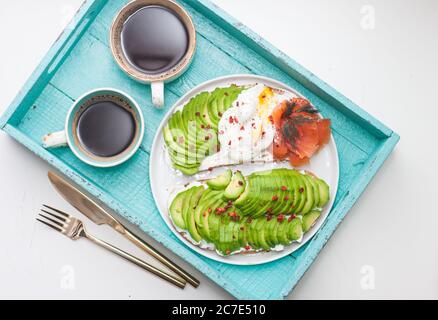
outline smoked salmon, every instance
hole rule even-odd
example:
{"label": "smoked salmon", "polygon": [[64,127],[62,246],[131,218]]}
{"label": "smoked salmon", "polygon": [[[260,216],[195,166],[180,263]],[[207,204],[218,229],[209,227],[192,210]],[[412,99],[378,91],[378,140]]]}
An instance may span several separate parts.
{"label": "smoked salmon", "polygon": [[294,99],[284,101],[275,108],[272,114],[272,120],[276,129],[276,133],[273,145],[273,155],[276,160],[283,160],[288,158],[292,166],[297,167],[307,164],[312,156],[320,150],[330,140],[331,134],[331,121],[328,119],[322,119],[319,115],[318,110],[313,107],[308,100],[301,98],[292,98]]}

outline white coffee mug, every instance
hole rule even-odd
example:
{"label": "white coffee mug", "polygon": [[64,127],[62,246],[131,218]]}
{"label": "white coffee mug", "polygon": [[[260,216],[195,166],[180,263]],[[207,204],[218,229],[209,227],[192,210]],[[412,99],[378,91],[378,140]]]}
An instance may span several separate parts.
{"label": "white coffee mug", "polygon": [[[164,84],[173,80],[180,76],[190,65],[196,50],[196,31],[192,20],[187,11],[178,4],[170,0],[134,0],[123,7],[116,17],[112,25],[110,33],[110,45],[113,56],[121,69],[134,80],[151,85],[152,101],[157,108],[164,107]],[[129,61],[124,52],[122,42],[122,33],[125,22],[137,12],[142,9],[149,6],[161,6],[171,11],[179,17],[180,21],[184,24],[188,34],[189,42],[187,50],[184,56],[176,65],[165,71],[157,74],[147,73],[133,66]]]}

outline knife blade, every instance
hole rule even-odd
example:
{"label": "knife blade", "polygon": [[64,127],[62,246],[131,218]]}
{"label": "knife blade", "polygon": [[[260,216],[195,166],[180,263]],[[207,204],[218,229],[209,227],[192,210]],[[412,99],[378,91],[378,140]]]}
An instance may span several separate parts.
{"label": "knife blade", "polygon": [[152,246],[129,231],[122,223],[89,196],[60,176],[53,172],[49,172],[48,175],[49,180],[62,197],[80,212],[86,216],[95,223],[99,225],[107,224],[123,235],[140,248],[163,264],[194,287],[198,287],[200,282],[186,271],[174,263]]}

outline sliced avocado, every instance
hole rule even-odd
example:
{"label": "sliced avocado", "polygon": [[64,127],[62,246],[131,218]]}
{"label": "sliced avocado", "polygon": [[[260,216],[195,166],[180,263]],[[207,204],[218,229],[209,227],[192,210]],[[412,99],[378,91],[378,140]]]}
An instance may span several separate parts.
{"label": "sliced avocado", "polygon": [[208,108],[209,118],[212,122],[214,126],[216,128],[220,119],[218,115],[218,101],[224,94],[226,89],[222,88],[219,88],[217,89],[211,93],[210,98],[208,102]]}
{"label": "sliced avocado", "polygon": [[211,207],[213,203],[214,199],[215,195],[216,196],[217,192],[210,189],[207,189],[203,194],[199,201],[199,203],[194,212],[195,219],[196,225],[200,226],[201,222],[201,218],[203,211],[211,209],[211,210],[215,209]]}
{"label": "sliced avocado", "polygon": [[266,241],[271,248],[275,247],[278,243],[277,235],[276,230],[279,224],[276,218],[274,217],[266,224],[265,237]]}
{"label": "sliced avocado", "polygon": [[293,241],[299,240],[302,236],[303,232],[303,228],[301,220],[298,218],[296,218],[289,222],[288,223],[288,237],[290,240],[290,242]]}
{"label": "sliced avocado", "polygon": [[296,213],[301,214],[304,207],[306,203],[306,193],[307,193],[306,189],[306,185],[304,182],[304,178],[301,177],[301,174],[298,174],[296,178],[297,182],[296,187],[296,193],[299,200],[299,203],[296,209]]}
{"label": "sliced avocado", "polygon": [[309,231],[321,214],[321,212],[317,211],[311,211],[302,218],[303,231],[305,232]]}
{"label": "sliced avocado", "polygon": [[240,171],[236,171],[232,177],[231,181],[225,190],[223,195],[225,199],[231,200],[235,200],[236,199],[244,192],[246,184],[246,181],[244,177]]}
{"label": "sliced avocado", "polygon": [[248,233],[248,242],[251,247],[255,249],[259,249],[260,247],[259,242],[258,244],[258,239],[257,224],[262,220],[258,219],[254,219],[247,225],[249,228]]}
{"label": "sliced avocado", "polygon": [[209,220],[209,216],[211,215],[215,215],[215,209],[220,207],[224,204],[222,200],[220,195],[220,197],[216,198],[212,198],[214,199],[218,199],[216,201],[212,203],[210,207],[214,209],[210,210],[204,210],[202,211],[202,215],[200,219],[200,223],[198,226],[198,230],[200,234],[207,242],[211,242],[212,240],[210,232]]}
{"label": "sliced avocado", "polygon": [[[199,206],[194,210],[189,210],[188,209],[186,218],[187,224],[187,229],[191,237],[194,241],[198,243],[202,240],[202,236],[200,235],[198,231],[197,226],[195,219],[195,214],[196,210]],[[201,199],[207,193],[208,189],[201,195]]]}
{"label": "sliced avocado", "polygon": [[194,190],[190,198],[189,205],[189,206],[183,208],[183,217],[186,224],[187,227],[188,225],[188,220],[189,212],[194,212],[196,208],[198,205],[199,200],[204,192],[205,191],[204,187],[200,186],[199,187],[195,187],[193,188]]}
{"label": "sliced avocado", "polygon": [[193,187],[189,189],[188,188],[185,192],[184,191],[185,195],[181,211],[182,211],[181,214],[183,220],[185,224],[185,230],[187,227],[187,214],[189,210],[192,196],[197,191],[197,187]]}
{"label": "sliced avocado", "polygon": [[176,196],[172,202],[169,210],[170,212],[170,216],[172,220],[176,226],[182,229],[186,229],[186,224],[183,218],[183,208],[184,204],[188,201],[186,196],[191,194],[191,190],[187,190],[176,195]]}
{"label": "sliced avocado", "polygon": [[288,222],[286,221],[284,221],[280,223],[279,222],[279,226],[277,230],[277,237],[280,244],[286,245],[290,243],[290,241],[288,237]]}
{"label": "sliced avocado", "polygon": [[257,225],[258,238],[260,247],[266,250],[269,250],[271,247],[267,241],[266,239],[267,237],[267,226],[268,222],[266,218],[260,218],[260,222]]}
{"label": "sliced avocado", "polygon": [[216,190],[222,190],[226,188],[230,183],[232,176],[232,172],[229,168],[227,170],[215,178],[211,179],[207,181],[207,184],[211,189]]}
{"label": "sliced avocado", "polygon": [[247,198],[251,193],[251,188],[249,184],[247,184],[245,189],[244,191],[240,196],[235,202],[235,205],[239,207],[240,207],[244,206],[248,199]]}
{"label": "sliced avocado", "polygon": [[302,209],[301,212],[303,215],[308,213],[309,212],[313,209],[315,204],[314,199],[314,193],[312,184],[309,181],[307,176],[305,175],[301,175],[301,179],[302,179],[305,186],[304,189],[305,187],[303,194],[304,195],[306,200],[305,204]]}
{"label": "sliced avocado", "polygon": [[199,167],[197,167],[187,168],[179,165],[175,165],[175,163],[173,166],[174,168],[179,170],[180,171],[185,175],[186,175],[190,176],[195,174],[199,171]]}
{"label": "sliced avocado", "polygon": [[314,197],[314,203],[313,208],[317,208],[319,207],[320,199],[319,185],[314,177],[310,175],[306,175],[307,178],[309,182],[312,186]]}
{"label": "sliced avocado", "polygon": [[219,229],[221,221],[221,216],[216,214],[212,212],[212,214],[209,214],[208,219],[209,232],[210,238],[213,243],[217,243],[219,240]]}
{"label": "sliced avocado", "polygon": [[316,181],[319,187],[319,192],[320,198],[319,205],[317,205],[321,208],[325,206],[328,202],[330,198],[329,186],[328,186],[326,182],[320,179],[316,179]]}
{"label": "sliced avocado", "polygon": [[254,213],[255,203],[258,199],[257,200],[257,195],[259,195],[259,185],[255,183],[254,184],[254,179],[251,179],[247,178],[246,186],[244,191],[241,195],[234,203],[241,211],[243,215],[253,215]]}

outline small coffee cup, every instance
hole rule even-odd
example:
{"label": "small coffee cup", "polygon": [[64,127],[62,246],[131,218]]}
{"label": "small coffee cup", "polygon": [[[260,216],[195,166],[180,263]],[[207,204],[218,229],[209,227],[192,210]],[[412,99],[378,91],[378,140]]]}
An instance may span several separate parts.
{"label": "small coffee cup", "polygon": [[189,66],[196,52],[196,30],[191,18],[184,8],[170,0],[134,0],[121,9],[113,22],[110,33],[110,47],[115,60],[121,69],[129,76],[135,80],[147,84],[151,84],[152,100],[155,107],[160,108],[164,106],[164,83],[177,79]]}
{"label": "small coffee cup", "polygon": [[109,88],[101,88],[90,91],[79,98],[74,102],[67,115],[64,130],[48,134],[43,137],[43,146],[46,148],[69,147],[76,156],[85,163],[97,167],[111,167],[119,165],[131,158],[137,151],[143,139],[145,129],[144,119],[140,107],[132,97],[121,91]]}

